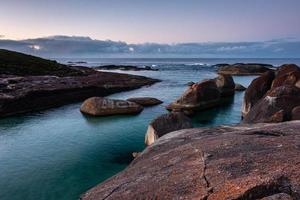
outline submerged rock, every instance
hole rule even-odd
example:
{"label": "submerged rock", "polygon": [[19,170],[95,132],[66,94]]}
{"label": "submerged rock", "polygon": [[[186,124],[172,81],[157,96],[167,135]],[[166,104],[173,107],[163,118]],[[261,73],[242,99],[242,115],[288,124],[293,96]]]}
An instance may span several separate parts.
{"label": "submerged rock", "polygon": [[152,145],[146,148],[126,169],[80,196],[83,200],[110,199],[121,200],[138,199],[191,199],[208,200],[241,199],[269,199],[281,197],[285,199],[300,199],[300,139],[300,121],[294,121],[277,124],[256,124],[249,126],[232,126],[209,128],[186,129],[170,133],[160,138]]}
{"label": "submerged rock", "polygon": [[149,97],[137,97],[135,98],[131,98],[127,99],[127,101],[134,102],[143,106],[150,106],[162,104],[163,102],[158,99]]}
{"label": "submerged rock", "polygon": [[248,123],[253,123],[264,122],[268,123],[273,122],[277,122],[275,123],[297,119],[297,109],[292,110],[300,105],[300,68],[295,65],[283,65],[277,70],[275,74],[269,72],[264,74],[258,78],[254,80],[246,91],[244,99],[244,105],[242,110],[244,118],[243,122]]}
{"label": "submerged rock", "polygon": [[230,64],[226,65],[222,64],[220,66],[216,65],[218,68],[219,66],[218,73],[222,74],[239,75],[259,75],[268,71],[272,71],[273,66],[268,64],[250,63],[235,63],[237,64],[229,65]]}
{"label": "submerged rock", "polygon": [[145,143],[146,145],[150,145],[154,143],[157,139],[170,132],[182,129],[192,128],[193,126],[191,120],[181,112],[174,112],[166,114],[165,114],[158,117],[151,122],[148,127],[147,132],[145,136]]}
{"label": "submerged rock", "polygon": [[118,100],[99,97],[93,97],[84,101],[80,108],[80,110],[82,113],[94,116],[105,116],[109,115],[130,114],[136,114],[140,113],[143,109],[144,108],[140,105],[135,103],[123,100]]}
{"label": "submerged rock", "polygon": [[236,83],[235,86],[235,91],[245,91],[247,88],[240,84]]}

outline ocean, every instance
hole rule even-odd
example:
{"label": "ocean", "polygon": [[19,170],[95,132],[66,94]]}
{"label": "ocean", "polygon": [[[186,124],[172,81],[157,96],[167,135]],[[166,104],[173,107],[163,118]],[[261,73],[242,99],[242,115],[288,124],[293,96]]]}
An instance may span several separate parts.
{"label": "ocean", "polygon": [[[286,63],[293,63],[300,64],[300,59],[173,59],[141,59],[113,59],[61,59],[57,61],[65,63],[69,61],[86,61],[88,66],[96,66],[108,64],[122,64],[142,66],[152,66],[160,71],[113,71],[115,72],[135,74],[161,79],[163,82],[136,90],[109,95],[110,98],[123,99],[146,96],[158,98],[165,104],[147,108],[139,115],[131,116],[85,117],[79,112],[80,102],[44,111],[26,114],[25,115],[0,119],[0,200],[37,199],[41,200],[46,199],[78,199],[81,194],[127,167],[132,159],[132,152],[142,151],[145,147],[144,138],[148,125],[152,119],[167,112],[164,107],[182,94],[190,81],[197,82],[204,79],[216,77],[216,68],[212,67],[213,64],[224,63],[251,62],[272,64],[276,66]],[[231,104],[223,107],[201,112],[193,118],[194,127],[208,127],[222,125],[236,124],[240,122],[241,116],[241,108],[244,92],[236,92]],[[248,86],[255,76],[233,77],[236,83]]]}

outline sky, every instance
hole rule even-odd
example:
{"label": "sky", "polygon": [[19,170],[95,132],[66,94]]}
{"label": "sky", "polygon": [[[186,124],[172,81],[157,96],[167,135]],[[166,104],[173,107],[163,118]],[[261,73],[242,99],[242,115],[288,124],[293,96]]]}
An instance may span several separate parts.
{"label": "sky", "polygon": [[292,39],[300,40],[300,0],[294,0],[25,0],[3,0],[0,4],[0,39],[6,39],[21,40],[31,38],[45,37],[55,35],[80,36],[88,36],[93,39],[104,40],[123,41],[127,43],[143,43],[150,42],[171,44],[175,43],[206,42],[246,42],[267,41],[277,39]]}

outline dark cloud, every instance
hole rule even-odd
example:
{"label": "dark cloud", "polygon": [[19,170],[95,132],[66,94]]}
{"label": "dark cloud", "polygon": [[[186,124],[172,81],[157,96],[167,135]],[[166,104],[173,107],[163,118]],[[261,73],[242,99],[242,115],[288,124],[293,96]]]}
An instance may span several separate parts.
{"label": "dark cloud", "polygon": [[105,40],[94,40],[88,37],[64,36],[54,36],[50,37],[24,40],[21,41],[0,39],[0,48],[8,49],[41,56],[48,57],[92,57],[121,55],[126,56],[135,56],[139,55],[150,56],[160,56],[158,57],[168,56],[201,57],[265,57],[300,57],[300,42],[292,38],[272,40],[263,42],[236,42],[232,43],[228,42],[208,43],[192,43],[164,44],[153,43],[135,44],[128,44],[124,42]]}

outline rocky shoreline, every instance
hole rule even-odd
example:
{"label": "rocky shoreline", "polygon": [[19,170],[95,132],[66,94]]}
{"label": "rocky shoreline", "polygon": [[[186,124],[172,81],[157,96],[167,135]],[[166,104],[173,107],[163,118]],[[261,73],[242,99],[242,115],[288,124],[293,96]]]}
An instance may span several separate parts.
{"label": "rocky shoreline", "polygon": [[[135,159],[126,169],[83,194],[81,199],[176,199],[224,200],[229,199],[243,200],[248,199],[274,200],[287,199],[300,199],[300,120],[299,115],[300,99],[300,68],[295,65],[283,65],[275,71],[268,70],[252,82],[246,91],[242,113],[244,118],[241,124],[230,126],[222,126],[210,128],[190,128],[189,120],[183,113],[193,107],[192,111],[198,111],[200,104],[207,108],[206,104],[223,96],[232,96],[236,87],[230,75],[221,75],[215,79],[207,80],[190,85],[187,91],[169,107],[172,112],[156,118],[149,125],[145,140],[148,146],[142,153],[134,153]],[[213,106],[220,106],[219,103]]]}
{"label": "rocky shoreline", "polygon": [[158,80],[140,76],[106,72],[99,72],[90,68],[84,67],[71,67],[47,60],[14,52],[4,50],[0,52],[1,63],[0,68],[1,72],[0,79],[0,117],[5,117],[29,112],[38,111],[75,102],[81,101],[94,96],[106,96],[113,93],[131,90],[156,83]]}
{"label": "rocky shoreline", "polygon": [[300,139],[300,120],[278,124],[257,124],[250,126],[244,125],[209,128],[186,129],[170,133],[162,137],[146,149],[123,171],[83,194],[81,199],[85,200],[108,199],[186,199],[213,200],[236,199],[273,199],[274,196],[283,195],[293,199],[300,199]]}

